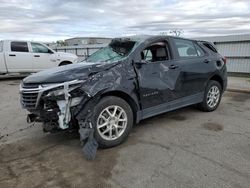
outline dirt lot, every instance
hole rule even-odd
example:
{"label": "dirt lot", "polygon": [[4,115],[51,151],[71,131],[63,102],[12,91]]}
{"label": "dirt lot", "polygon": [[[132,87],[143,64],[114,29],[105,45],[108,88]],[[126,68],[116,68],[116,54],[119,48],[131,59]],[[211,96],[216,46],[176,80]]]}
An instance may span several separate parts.
{"label": "dirt lot", "polygon": [[43,134],[40,125],[30,126],[25,122],[25,111],[21,110],[19,103],[18,89],[20,80],[1,81],[0,80],[0,187],[20,187],[24,188],[33,187],[138,187],[163,187],[181,187],[185,188],[204,187],[212,187],[216,188],[223,187],[250,187],[250,95],[237,93],[225,93],[221,104],[217,111],[210,113],[201,112],[192,107],[186,108],[145,120],[135,127],[127,141],[121,146],[105,150],[98,150],[97,156],[94,161],[88,161],[83,157],[77,133]]}

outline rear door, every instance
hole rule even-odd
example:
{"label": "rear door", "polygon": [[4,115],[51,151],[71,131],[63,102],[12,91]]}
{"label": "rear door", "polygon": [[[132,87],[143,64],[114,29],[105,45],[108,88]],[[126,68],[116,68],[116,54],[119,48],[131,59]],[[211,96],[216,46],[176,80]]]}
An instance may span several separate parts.
{"label": "rear door", "polygon": [[8,47],[9,45],[9,49],[6,51],[5,56],[6,62],[8,69],[9,72],[33,72],[32,57],[32,53],[31,53],[27,42],[14,41],[10,41]]}
{"label": "rear door", "polygon": [[52,50],[51,50],[46,46],[40,43],[31,42],[31,45],[33,57],[33,69],[35,72],[46,69],[57,66],[56,63],[56,56]]}
{"label": "rear door", "polygon": [[177,56],[178,56],[177,60],[181,67],[181,73],[180,77],[182,85],[183,93],[184,91],[186,96],[193,95],[204,91],[206,82],[209,76],[214,70],[211,65],[209,57],[203,49],[194,41],[185,39],[177,38],[172,38],[172,41],[175,46]]}

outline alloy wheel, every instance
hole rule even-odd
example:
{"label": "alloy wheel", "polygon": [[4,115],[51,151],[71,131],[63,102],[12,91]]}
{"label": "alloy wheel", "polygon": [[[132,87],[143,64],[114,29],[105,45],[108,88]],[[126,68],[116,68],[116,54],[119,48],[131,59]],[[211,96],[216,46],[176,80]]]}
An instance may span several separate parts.
{"label": "alloy wheel", "polygon": [[97,130],[99,134],[103,139],[108,140],[115,140],[119,138],[124,132],[126,130],[128,119],[127,120],[127,115],[124,109],[119,106],[115,105],[111,105],[102,110],[97,119]]}
{"label": "alloy wheel", "polygon": [[207,104],[210,108],[214,108],[218,103],[220,98],[220,91],[218,87],[216,86],[212,86],[209,90],[207,94]]}

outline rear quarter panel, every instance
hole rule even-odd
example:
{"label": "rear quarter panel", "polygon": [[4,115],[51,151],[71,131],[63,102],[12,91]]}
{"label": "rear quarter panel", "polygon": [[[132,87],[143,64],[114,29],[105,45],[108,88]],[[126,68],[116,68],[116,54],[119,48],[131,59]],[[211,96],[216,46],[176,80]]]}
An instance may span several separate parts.
{"label": "rear quarter panel", "polygon": [[217,53],[212,51],[203,45],[199,45],[207,52],[208,56],[209,61],[210,59],[211,68],[215,70],[209,75],[209,76],[206,83],[207,84],[210,79],[215,76],[219,76],[222,79],[223,83],[222,82],[223,91],[225,91],[227,87],[227,69],[226,65],[222,59],[223,59],[223,57],[218,51]]}
{"label": "rear quarter panel", "polygon": [[5,62],[4,52],[0,52],[0,73],[7,73],[6,65]]}
{"label": "rear quarter panel", "polygon": [[5,62],[4,53],[3,45],[3,41],[0,41],[0,73],[6,73],[7,71]]}

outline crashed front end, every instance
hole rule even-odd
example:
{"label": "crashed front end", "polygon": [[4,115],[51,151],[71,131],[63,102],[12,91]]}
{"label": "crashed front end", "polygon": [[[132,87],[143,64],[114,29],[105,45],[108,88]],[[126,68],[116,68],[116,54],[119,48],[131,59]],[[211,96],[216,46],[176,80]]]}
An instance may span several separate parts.
{"label": "crashed front end", "polygon": [[20,85],[21,103],[22,107],[32,113],[28,115],[27,120],[29,122],[38,121],[43,122],[43,127],[45,132],[51,132],[68,129],[73,127],[74,118],[72,110],[82,101],[84,97],[88,97],[86,93],[79,89],[82,84],[83,84],[84,80],[75,80],[62,83],[38,84],[27,84],[23,83]]}

